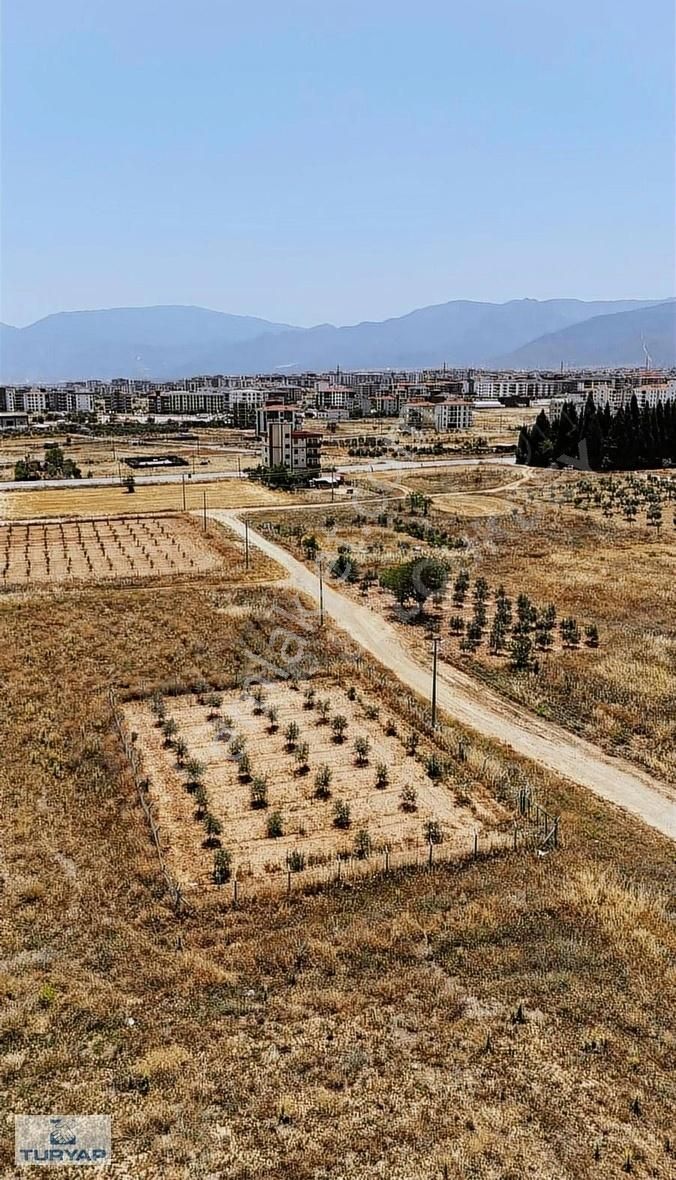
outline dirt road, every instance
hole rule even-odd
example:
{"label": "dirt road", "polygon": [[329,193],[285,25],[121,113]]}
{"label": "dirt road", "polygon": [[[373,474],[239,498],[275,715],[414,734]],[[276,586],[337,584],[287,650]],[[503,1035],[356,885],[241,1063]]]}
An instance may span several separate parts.
{"label": "dirt road", "polygon": [[[443,664],[438,679],[438,706],[452,718],[488,737],[500,741],[518,753],[577,783],[634,814],[668,837],[676,840],[676,790],[664,784],[622,759],[611,757],[592,744],[506,700],[459,670]],[[337,625],[413,690],[425,696],[430,693],[430,671],[415,661],[403,645],[394,628],[370,607],[353,602],[325,583],[323,589],[324,609]],[[315,601],[319,601],[319,579],[313,572],[284,549],[249,527],[249,540],[288,571],[292,584]],[[243,537],[245,525],[236,512],[214,510],[211,515]]]}

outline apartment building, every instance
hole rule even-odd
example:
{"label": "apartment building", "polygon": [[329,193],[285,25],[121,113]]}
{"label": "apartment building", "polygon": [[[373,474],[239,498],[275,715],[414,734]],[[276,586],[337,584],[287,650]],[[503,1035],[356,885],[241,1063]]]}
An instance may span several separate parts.
{"label": "apartment building", "polygon": [[301,428],[303,420],[303,415],[295,406],[277,402],[269,402],[256,410],[256,433],[260,438],[267,434],[269,425],[275,423],[289,423],[293,430]]}
{"label": "apartment building", "polygon": [[189,415],[200,414],[218,417],[224,416],[226,408],[226,396],[223,391],[201,388],[197,390],[177,389],[159,392],[154,399],[156,413],[167,415]]}
{"label": "apartment building", "polygon": [[289,470],[298,472],[317,471],[321,470],[321,455],[322,437],[320,433],[294,428],[292,423],[283,419],[268,422],[267,431],[263,439],[261,456],[263,466],[268,468],[283,466]]}
{"label": "apartment building", "polygon": [[412,400],[402,407],[401,423],[408,428],[442,432],[469,429],[473,423],[473,408],[471,402],[464,400],[449,400],[434,402],[427,400]]}

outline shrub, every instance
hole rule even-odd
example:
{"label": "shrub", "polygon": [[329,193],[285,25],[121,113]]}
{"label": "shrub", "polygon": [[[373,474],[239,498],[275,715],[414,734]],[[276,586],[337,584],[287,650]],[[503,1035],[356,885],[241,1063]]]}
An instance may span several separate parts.
{"label": "shrub", "polygon": [[361,829],[356,834],[354,842],[354,853],[357,858],[361,859],[365,859],[369,857],[372,851],[372,842],[369,834],[366,829]]}
{"label": "shrub", "polygon": [[357,691],[354,686],[350,686],[347,690],[347,697],[351,702],[355,700],[357,696]]}
{"label": "shrub", "polygon": [[265,699],[265,694],[263,689],[259,684],[252,690],[252,697],[254,701],[254,709],[253,711],[255,715],[260,715],[263,711],[263,703]]}
{"label": "shrub", "polygon": [[597,624],[590,624],[585,629],[585,637],[587,645],[594,648],[598,647],[599,643],[599,634]]}
{"label": "shrub", "polygon": [[179,768],[183,766],[188,753],[188,746],[184,739],[179,738],[175,741],[174,746],[176,757],[176,763]]}
{"label": "shrub", "polygon": [[333,775],[331,770],[327,765],[323,765],[318,770],[315,776],[314,784],[315,788],[315,797],[322,799],[328,799],[330,796],[330,787]]}
{"label": "shrub", "polygon": [[417,811],[417,791],[412,785],[406,784],[402,789],[400,796],[400,805],[402,810],[408,813]]}
{"label": "shrub", "polygon": [[298,724],[296,722],[292,722],[286,727],[285,734],[285,741],[287,750],[292,751],[294,750],[300,734],[300,730]]}
{"label": "shrub", "polygon": [[283,836],[283,823],[281,814],[277,810],[268,816],[266,827],[267,836],[270,838],[278,838]]}
{"label": "shrub", "polygon": [[424,833],[426,842],[430,844],[438,845],[443,842],[443,831],[441,825],[437,819],[429,819],[424,826]]}
{"label": "shrub", "polygon": [[369,704],[370,705],[365,706],[364,711],[365,715],[368,720],[377,720],[379,716],[379,709],[377,706]]}
{"label": "shrub", "polygon": [[176,721],[171,718],[167,718],[162,722],[161,727],[164,738],[164,745],[168,747],[172,745],[174,737],[178,731],[178,727]]}
{"label": "shrub", "polygon": [[379,763],[376,768],[375,787],[379,789],[385,789],[389,783],[389,773],[387,765],[384,763]]}
{"label": "shrub", "polygon": [[364,766],[368,764],[370,748],[370,742],[368,738],[364,736],[358,736],[354,742],[353,749],[357,765]]}
{"label": "shrub", "polygon": [[331,721],[331,727],[334,739],[338,742],[343,742],[345,733],[348,727],[348,719],[343,715],[335,715]]}
{"label": "shrub", "polygon": [[211,812],[207,811],[204,816],[204,825],[207,836],[204,846],[211,847],[216,845],[222,832],[222,826],[220,822]]}
{"label": "shrub", "polygon": [[334,826],[340,829],[349,829],[351,822],[351,814],[349,806],[344,800],[337,800],[334,806]]}
{"label": "shrub", "polygon": [[267,778],[263,776],[253,778],[250,789],[250,802],[251,808],[259,810],[267,808],[269,788]]}
{"label": "shrub", "polygon": [[303,696],[304,698],[304,702],[303,707],[306,709],[313,709],[315,705],[316,695],[314,688],[308,687],[304,692]]}
{"label": "shrub", "polygon": [[223,700],[222,694],[215,692],[207,695],[205,704],[214,710],[220,710]]}
{"label": "shrub", "polygon": [[297,772],[302,774],[307,772],[309,768],[309,747],[308,743],[304,741],[297,744],[295,752],[295,759]]}
{"label": "shrub", "polygon": [[205,771],[205,766],[196,759],[193,758],[186,761],[184,768],[186,776],[186,785],[193,788],[200,784],[203,778]]}
{"label": "shrub", "polygon": [[222,848],[215,851],[214,855],[213,876],[213,880],[215,884],[220,885],[227,883],[231,878],[231,862],[232,860],[230,852]]}
{"label": "shrub", "polygon": [[388,718],[385,724],[385,734],[388,736],[397,736],[398,730],[396,723],[392,718]]}
{"label": "shrub", "polygon": [[319,723],[326,723],[328,720],[331,708],[331,701],[327,698],[317,702],[317,709],[319,716]]}
{"label": "shrub", "polygon": [[203,820],[208,808],[208,796],[205,788],[203,784],[199,784],[196,788],[194,793],[197,806],[196,808],[195,817],[199,820]]}
{"label": "shrub", "polygon": [[418,733],[413,730],[406,738],[404,742],[404,746],[406,753],[410,756],[414,756],[418,748],[420,739]]}
{"label": "shrub", "polygon": [[248,754],[245,752],[239,757],[238,774],[240,781],[247,782],[251,780],[251,761]]}
{"label": "shrub", "polygon": [[269,723],[268,728],[268,732],[273,733],[277,732],[279,727],[278,725],[279,709],[275,706],[271,706],[266,710],[266,715]]}
{"label": "shrub", "polygon": [[243,736],[238,734],[230,741],[229,751],[232,756],[236,758],[240,756],[244,752],[246,744],[246,740]]}
{"label": "shrub", "polygon": [[152,694],[150,706],[156,718],[159,727],[166,716],[166,704],[161,693],[157,692]]}
{"label": "shrub", "polygon": [[440,780],[444,777],[445,771],[445,767],[443,762],[439,756],[433,753],[425,760],[425,768],[428,775],[434,782]]}
{"label": "shrub", "polygon": [[287,864],[290,871],[295,872],[299,872],[304,870],[306,861],[303,853],[297,850],[293,850],[289,855],[287,859]]}

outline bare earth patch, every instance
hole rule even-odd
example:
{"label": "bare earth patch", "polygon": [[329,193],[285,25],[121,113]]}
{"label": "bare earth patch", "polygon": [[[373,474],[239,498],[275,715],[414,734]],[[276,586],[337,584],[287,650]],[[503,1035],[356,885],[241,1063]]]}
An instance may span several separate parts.
{"label": "bare earth patch", "polygon": [[[349,700],[344,690],[329,683],[317,695],[331,701],[331,717],[341,713],[349,723],[342,743],[334,739],[329,721],[322,723],[317,708],[305,709],[302,693],[283,684],[267,688],[263,711],[271,705],[278,709],[277,730],[272,734],[265,712],[256,716],[254,701],[233,693],[224,696],[220,712],[229,734],[244,737],[253,777],[265,776],[269,785],[268,808],[253,809],[250,802],[250,781],[240,781],[238,760],[229,753],[230,742],[216,737],[223,721],[207,719],[210,710],[193,695],[169,699],[166,705],[191,756],[203,764],[211,811],[223,825],[222,844],[231,854],[234,875],[254,882],[286,871],[288,854],[300,851],[309,867],[334,863],[337,855],[349,855],[358,832],[367,830],[374,849],[426,854],[425,823],[437,819],[443,830],[444,842],[465,853],[471,849],[475,831],[486,834],[505,818],[502,809],[480,788],[458,801],[451,782],[432,782],[422,763],[406,753],[403,742],[408,729],[398,721],[398,736],[384,732],[389,716],[367,717],[368,702]],[[131,701],[124,708],[128,731],[137,733],[145,773],[149,778],[172,869],[185,889],[210,884],[214,853],[203,846],[204,828],[195,818],[195,799],[185,787],[186,774],[177,767],[173,750],[166,747],[148,702]],[[299,742],[308,742],[308,770],[299,774],[293,750],[288,749],[284,730],[294,720],[300,728]],[[331,770],[330,798],[315,797],[315,774],[324,765]],[[345,831],[334,826],[334,805],[340,799],[350,808],[350,826]],[[361,735],[371,743],[366,765],[358,766],[352,744]],[[281,813],[283,836],[268,837],[266,822],[274,811]],[[403,811],[400,796],[406,785],[416,792],[416,810]],[[388,783],[381,788],[374,784],[379,763],[387,767]]]}

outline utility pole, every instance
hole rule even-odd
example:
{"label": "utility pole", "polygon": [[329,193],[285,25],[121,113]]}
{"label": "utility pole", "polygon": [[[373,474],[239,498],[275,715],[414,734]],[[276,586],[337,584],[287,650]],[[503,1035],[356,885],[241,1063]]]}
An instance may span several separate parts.
{"label": "utility pole", "polygon": [[245,531],[245,567],[248,571],[250,558],[249,553],[249,530],[248,521],[246,517],[244,521]]}
{"label": "utility pole", "polygon": [[242,474],[241,469],[241,460],[239,454],[237,457],[238,477],[240,477],[240,479]]}
{"label": "utility pole", "polygon": [[436,728],[437,712],[437,674],[439,637],[434,636],[432,640],[433,646],[433,661],[432,684],[431,711],[432,729]]}
{"label": "utility pole", "polygon": [[319,557],[318,563],[319,585],[320,624],[320,628],[324,623],[324,610],[323,587],[323,578],[322,559]]}
{"label": "utility pole", "polygon": [[207,495],[205,491],[203,494],[203,529],[206,533],[207,529]]}

